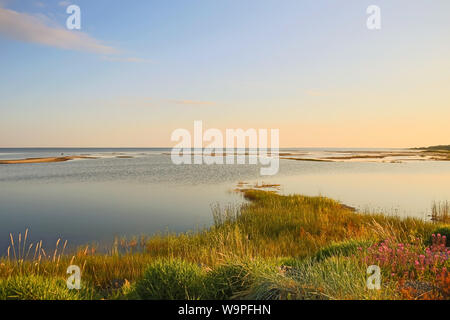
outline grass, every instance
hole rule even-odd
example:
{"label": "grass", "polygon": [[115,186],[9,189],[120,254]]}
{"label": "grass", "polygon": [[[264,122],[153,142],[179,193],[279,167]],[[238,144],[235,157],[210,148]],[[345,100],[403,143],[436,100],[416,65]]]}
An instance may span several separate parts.
{"label": "grass", "polygon": [[449,224],[450,222],[450,202],[446,201],[441,201],[443,202],[434,202],[432,206],[432,208],[431,219],[434,221],[441,222]]}
{"label": "grass", "polygon": [[177,259],[165,259],[158,260],[150,264],[146,270],[142,278],[137,282],[135,290],[137,297],[141,299],[174,300],[192,299],[196,300],[204,297],[205,292],[205,288],[203,280],[203,271],[198,265]]}
{"label": "grass", "polygon": [[343,256],[347,257],[357,253],[360,248],[366,248],[370,246],[373,242],[369,240],[355,240],[351,239],[351,240],[342,241],[342,242],[333,243],[322,248],[313,256],[316,261],[321,261],[333,256]]}
{"label": "grass", "polygon": [[[428,222],[411,218],[388,217],[381,214],[361,214],[333,200],[323,197],[309,197],[297,195],[282,196],[272,192],[257,190],[244,190],[243,194],[249,202],[239,207],[213,207],[214,223],[210,228],[181,234],[166,233],[138,239],[117,241],[109,254],[100,254],[87,245],[73,254],[64,253],[65,243],[58,242],[54,249],[45,251],[40,244],[26,244],[27,233],[15,240],[12,235],[9,256],[0,259],[0,298],[9,298],[11,292],[24,292],[17,289],[17,281],[24,281],[24,287],[31,287],[36,295],[16,294],[15,298],[26,299],[52,298],[57,299],[81,298],[130,299],[390,299],[415,298],[414,293],[403,294],[399,279],[386,280],[381,290],[368,290],[365,285],[367,263],[363,258],[369,254],[368,248],[389,238],[394,243],[415,243],[418,252],[424,249],[434,230],[448,230],[449,225],[438,221]],[[67,278],[66,269],[73,263],[81,268],[84,291],[76,293],[66,290],[59,280]],[[55,295],[48,294],[43,283],[50,283],[57,288]],[[434,278],[420,279],[431,283]],[[439,293],[438,298],[447,297]]]}
{"label": "grass", "polygon": [[78,290],[68,290],[64,279],[51,278],[35,275],[30,275],[28,276],[15,276],[0,280],[0,300],[90,300],[95,298],[95,292],[89,287]]}

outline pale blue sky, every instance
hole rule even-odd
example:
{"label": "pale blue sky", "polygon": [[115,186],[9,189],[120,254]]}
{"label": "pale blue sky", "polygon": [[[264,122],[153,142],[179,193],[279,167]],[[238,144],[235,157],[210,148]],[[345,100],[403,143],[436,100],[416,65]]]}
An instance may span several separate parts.
{"label": "pale blue sky", "polygon": [[[171,146],[170,133],[180,127],[191,129],[194,120],[203,120],[205,127],[232,128],[280,128],[281,146],[378,147],[403,147],[427,144],[449,143],[450,93],[450,4],[448,0],[419,1],[387,0],[308,1],[294,0],[255,0],[113,1],[109,0],[53,1],[28,1],[0,0],[0,147],[45,146]],[[64,29],[68,2],[81,7],[81,31],[71,31]],[[382,30],[370,32],[366,27],[366,7],[372,4],[380,6],[382,14]],[[53,30],[62,30],[57,37]]]}

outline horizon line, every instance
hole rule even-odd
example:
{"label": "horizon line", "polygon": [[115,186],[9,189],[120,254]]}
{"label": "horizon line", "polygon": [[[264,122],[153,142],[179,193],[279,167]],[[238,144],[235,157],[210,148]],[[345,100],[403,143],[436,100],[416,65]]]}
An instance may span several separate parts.
{"label": "horizon line", "polygon": [[[0,149],[65,149],[63,148],[70,149],[148,149],[152,148],[159,149],[170,149],[174,146],[152,146],[144,147],[122,146],[116,146],[112,147],[108,146],[30,146],[8,147],[4,147],[0,146]],[[383,149],[398,149],[421,148],[429,147],[434,145],[427,146],[423,146],[417,147],[418,146],[400,147],[383,147],[361,146],[351,146],[353,147],[345,146],[347,147],[342,146],[338,147],[334,146],[285,146],[279,147],[279,149],[298,148],[330,148],[337,149],[335,148],[350,149],[364,148]],[[210,148],[213,149],[219,149],[221,148]],[[221,149],[227,149],[225,147]],[[249,149],[246,146],[245,149]]]}

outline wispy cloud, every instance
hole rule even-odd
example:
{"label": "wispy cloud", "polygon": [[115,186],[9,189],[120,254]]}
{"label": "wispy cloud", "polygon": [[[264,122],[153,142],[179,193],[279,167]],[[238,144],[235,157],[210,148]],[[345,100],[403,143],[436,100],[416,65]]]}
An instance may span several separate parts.
{"label": "wispy cloud", "polygon": [[63,7],[68,6],[72,3],[69,1],[63,0],[65,1],[62,1],[58,2],[58,5]]}
{"label": "wispy cloud", "polygon": [[108,61],[117,62],[125,62],[144,63],[153,63],[155,62],[149,59],[146,59],[134,57],[127,57],[109,56],[102,56],[101,58],[104,60]]}
{"label": "wispy cloud", "polygon": [[70,31],[60,26],[50,24],[48,20],[39,16],[22,13],[0,7],[0,33],[9,38],[19,41],[35,43],[68,50],[74,50],[104,54],[113,54],[118,53],[118,50],[112,47],[101,43],[101,42],[85,33],[77,31]]}
{"label": "wispy cloud", "polygon": [[168,101],[176,104],[189,105],[214,105],[217,103],[210,101],[204,101],[186,100],[170,100]]}

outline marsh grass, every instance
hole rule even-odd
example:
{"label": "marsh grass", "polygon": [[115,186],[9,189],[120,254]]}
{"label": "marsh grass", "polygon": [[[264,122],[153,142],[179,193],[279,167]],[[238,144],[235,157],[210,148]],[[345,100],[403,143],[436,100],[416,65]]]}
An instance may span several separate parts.
{"label": "marsh grass", "polygon": [[143,277],[136,284],[135,291],[137,296],[141,299],[172,300],[196,300],[202,298],[208,298],[203,281],[204,273],[201,267],[193,263],[178,259],[158,259],[150,264],[145,271]]}
{"label": "marsh grass", "polygon": [[366,249],[372,245],[375,242],[370,240],[365,240],[361,241],[350,239],[352,240],[346,240],[341,242],[333,243],[322,248],[318,250],[318,252],[312,257],[317,261],[321,261],[333,256],[343,256],[347,257],[356,254],[359,250]]}
{"label": "marsh grass", "polygon": [[67,289],[65,280],[61,278],[51,278],[35,275],[22,275],[0,280],[0,300],[90,300],[96,298],[95,292],[90,287],[85,287],[80,290],[69,290]]}
{"label": "marsh grass", "polygon": [[432,221],[450,224],[450,202],[448,201],[444,201],[440,202],[434,202],[432,206],[431,219]]}
{"label": "marsh grass", "polygon": [[323,299],[327,300],[344,299],[355,299],[359,300],[370,299],[395,299],[399,297],[396,291],[395,284],[388,281],[384,281],[381,290],[368,290],[366,284],[366,266],[358,262],[357,257],[348,257],[335,255],[318,262],[313,259],[308,259],[297,265],[293,272],[292,278],[298,282],[298,287],[296,299]]}
{"label": "marsh grass", "polygon": [[[359,282],[365,275],[352,257],[356,246],[389,239],[407,242],[417,238],[428,239],[436,228],[446,226],[439,222],[430,222],[409,218],[390,217],[379,214],[360,214],[336,201],[323,197],[309,197],[297,195],[284,196],[261,190],[244,190],[243,195],[250,201],[239,207],[225,207],[213,206],[214,223],[210,228],[178,234],[167,232],[148,237],[115,240],[113,247],[108,253],[100,253],[90,246],[81,247],[70,254],[65,253],[66,242],[58,241],[54,247],[46,251],[40,242],[36,244],[26,244],[28,232],[15,238],[11,235],[11,244],[6,257],[0,259],[0,279],[7,281],[16,277],[44,277],[50,279],[63,279],[67,277],[66,270],[69,265],[78,265],[82,273],[82,281],[96,292],[97,297],[126,299],[131,298],[154,298],[162,285],[168,288],[165,297],[180,297],[183,286],[179,281],[163,282],[161,274],[170,274],[175,280],[181,274],[197,279],[184,285],[185,298],[195,299],[199,298],[296,299],[381,298],[386,296],[397,298],[387,288],[379,297],[364,291]],[[199,282],[201,288],[195,287]]]}

